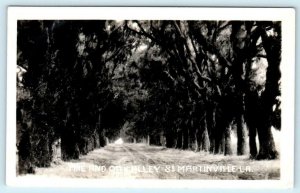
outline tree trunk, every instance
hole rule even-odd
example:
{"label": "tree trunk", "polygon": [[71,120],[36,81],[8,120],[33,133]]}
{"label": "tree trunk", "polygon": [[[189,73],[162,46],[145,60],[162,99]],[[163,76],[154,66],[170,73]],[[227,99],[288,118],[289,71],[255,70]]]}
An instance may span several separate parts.
{"label": "tree trunk", "polygon": [[201,138],[202,137],[201,132],[201,127],[200,125],[196,131],[196,150],[194,151],[200,151],[202,147],[200,146],[202,145]]}
{"label": "tree trunk", "polygon": [[244,115],[240,114],[236,117],[237,131],[237,155],[245,155],[246,151],[246,132],[244,126],[243,116]]}
{"label": "tree trunk", "polygon": [[275,148],[275,144],[271,130],[271,117],[273,112],[272,108],[276,101],[276,97],[280,95],[279,81],[281,77],[280,65],[281,61],[281,23],[273,23],[274,29],[277,33],[277,37],[268,37],[264,28],[264,23],[260,24],[262,41],[263,46],[267,54],[268,67],[267,68],[265,89],[261,96],[261,101],[260,106],[261,108],[259,112],[259,118],[257,130],[259,139],[260,146],[259,153],[256,159],[275,159],[278,157],[278,153]]}
{"label": "tree trunk", "polygon": [[[75,146],[75,151],[76,151],[76,148],[78,147],[79,151],[79,155],[82,154],[82,155],[86,155],[88,152],[87,148],[88,144],[88,141],[87,140],[83,138],[84,139],[80,139],[77,141],[76,139]],[[76,147],[76,144],[78,146]],[[76,154],[77,152],[74,152]]]}
{"label": "tree trunk", "polygon": [[256,136],[257,130],[256,132],[256,128],[253,124],[249,123],[251,124],[248,124],[249,132],[249,143],[250,153],[250,157],[251,159],[256,158],[257,154]]}
{"label": "tree trunk", "polygon": [[259,97],[257,92],[254,92],[248,91],[245,98],[245,119],[248,127],[249,133],[249,141],[250,157],[251,159],[255,159],[257,155],[257,146],[256,141],[258,120],[259,118],[258,111],[259,113],[259,106],[258,101],[259,103]]}
{"label": "tree trunk", "polygon": [[100,147],[104,147],[106,145],[105,132],[105,131],[102,127],[102,117],[100,111],[98,117],[97,130],[99,138],[99,145]]}
{"label": "tree trunk", "polygon": [[184,128],[183,133],[183,140],[182,149],[188,149],[189,145],[189,133],[187,128]]}
{"label": "tree trunk", "polygon": [[200,124],[201,128],[201,150],[208,152],[210,148],[210,143],[208,131],[207,127],[206,114],[205,117],[202,119]]}
{"label": "tree trunk", "polygon": [[224,154],[225,150],[225,136],[223,131],[220,145],[220,151],[219,149],[220,154]]}
{"label": "tree trunk", "polygon": [[246,150],[245,135],[245,130],[243,125],[244,121],[243,122],[244,106],[244,99],[243,95],[245,91],[244,89],[245,81],[242,77],[245,72],[244,67],[243,67],[246,60],[250,53],[248,53],[247,42],[249,37],[248,33],[250,33],[251,28],[252,24],[239,21],[234,21],[232,25],[232,32],[231,37],[233,45],[233,49],[235,54],[234,57],[232,69],[232,73],[234,78],[234,82],[236,87],[235,93],[236,97],[235,102],[237,112],[235,116],[236,120],[237,128],[237,136],[238,140],[237,145],[237,155],[244,155]]}
{"label": "tree trunk", "polygon": [[155,134],[153,135],[148,135],[149,137],[149,145],[161,145],[160,140],[160,134]]}
{"label": "tree trunk", "polygon": [[78,140],[78,136],[76,136],[76,131],[78,131],[77,125],[78,126],[79,125],[78,122],[78,116],[77,112],[72,109],[68,109],[67,115],[68,113],[72,114],[69,116],[67,116],[65,124],[61,134],[61,148],[62,160],[66,161],[72,159],[77,159],[79,158],[80,150],[78,144],[76,143],[80,142],[76,140]]}
{"label": "tree trunk", "polygon": [[19,139],[20,139],[18,146],[18,171],[17,171],[19,174],[34,173],[32,157],[32,154],[31,149],[32,151],[30,140],[29,132],[28,128],[26,124],[21,124],[22,130],[23,130],[22,134]]}
{"label": "tree trunk", "polygon": [[197,146],[196,135],[195,129],[192,128],[194,126],[191,126],[191,128],[189,131],[189,147],[187,147],[191,150],[197,151],[195,150],[197,150]]}
{"label": "tree trunk", "polygon": [[216,126],[214,130],[215,136],[215,149],[214,153],[216,154],[220,154],[224,152],[224,132],[226,127],[225,123],[224,116],[221,111],[216,112],[217,114],[215,119],[216,123]]}
{"label": "tree trunk", "polygon": [[94,148],[100,148],[100,138],[98,133],[97,130],[93,136],[94,142]]}
{"label": "tree trunk", "polygon": [[62,160],[66,161],[72,159],[78,159],[79,157],[79,148],[74,139],[75,138],[74,134],[73,136],[71,132],[66,132],[62,133],[61,138],[61,148]]}
{"label": "tree trunk", "polygon": [[150,135],[148,133],[146,140],[146,144],[149,145],[150,145]]}
{"label": "tree trunk", "polygon": [[257,159],[275,159],[278,157],[278,153],[276,150],[274,141],[271,129],[271,123],[270,114],[267,112],[263,112],[267,110],[261,110],[262,112],[259,120],[258,121],[258,125],[257,130],[259,142],[259,152],[257,156]]}
{"label": "tree trunk", "polygon": [[224,137],[225,137],[224,154],[227,155],[232,155],[231,142],[231,127],[229,126],[227,126],[225,130]]}
{"label": "tree trunk", "polygon": [[278,153],[276,150],[274,141],[273,136],[271,131],[271,127],[269,122],[267,121],[269,120],[261,120],[257,130],[258,134],[259,142],[259,148],[260,146],[259,152],[257,158],[258,160],[263,159],[275,159],[278,157]]}
{"label": "tree trunk", "polygon": [[104,134],[104,131],[100,131],[99,136],[100,147],[104,147],[106,144],[106,138]]}
{"label": "tree trunk", "polygon": [[207,128],[206,126],[204,129],[204,131],[202,135],[202,150],[206,151],[207,153],[210,149],[210,142],[208,133]]}
{"label": "tree trunk", "polygon": [[182,130],[178,130],[177,133],[176,145],[176,149],[182,149],[183,139],[182,141],[183,135],[183,134]]}
{"label": "tree trunk", "polygon": [[209,149],[210,153],[214,153],[215,151],[215,109],[212,107],[208,107],[208,109],[206,113],[207,132],[208,132],[209,139],[210,145]]}
{"label": "tree trunk", "polygon": [[168,132],[167,130],[165,134],[166,140],[166,146],[167,148],[171,148],[174,147],[174,139],[175,135],[174,137],[174,132],[170,130]]}
{"label": "tree trunk", "polygon": [[222,140],[223,136],[222,133],[218,132],[218,134],[217,132],[214,139],[215,141],[214,150],[214,154],[221,154],[223,152],[222,147]]}
{"label": "tree trunk", "polygon": [[[35,162],[33,163],[38,167],[49,167],[52,157],[51,151],[49,148],[49,138],[46,133],[46,136],[45,134],[44,139],[39,141],[38,143],[35,143],[35,141],[33,141],[34,146],[33,149]],[[41,136],[39,135],[35,136],[38,138],[41,138]]]}

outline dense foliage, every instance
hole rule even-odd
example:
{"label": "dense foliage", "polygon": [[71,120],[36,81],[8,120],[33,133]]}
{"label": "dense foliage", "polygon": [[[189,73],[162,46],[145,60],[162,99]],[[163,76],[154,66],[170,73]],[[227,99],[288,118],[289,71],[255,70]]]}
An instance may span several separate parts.
{"label": "dense foliage", "polygon": [[[270,127],[280,128],[280,94],[281,22],[245,21],[74,21],[18,21],[18,42],[17,129],[17,142],[20,173],[34,172],[34,167],[48,167],[53,157],[53,145],[60,140],[62,160],[78,159],[80,154],[85,154],[94,149],[105,145],[107,141],[112,140],[121,135],[126,136],[127,141],[137,142],[146,139],[149,144],[162,145],[171,148],[202,150],[217,154],[222,153],[228,155],[232,154],[231,143],[231,132],[235,132],[237,137],[237,155],[245,155],[246,137],[249,132],[250,157],[260,159],[273,159],[278,156]],[[259,151],[255,139],[257,134],[259,139]]]}

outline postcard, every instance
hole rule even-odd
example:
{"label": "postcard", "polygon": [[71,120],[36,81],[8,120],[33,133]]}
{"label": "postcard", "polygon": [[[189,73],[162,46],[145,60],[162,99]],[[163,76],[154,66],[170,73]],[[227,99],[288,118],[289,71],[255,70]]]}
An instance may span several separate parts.
{"label": "postcard", "polygon": [[7,68],[7,140],[6,165],[7,185],[26,187],[65,187],[170,188],[293,188],[294,160],[295,29],[295,9],[289,8],[138,7],[8,7]]}

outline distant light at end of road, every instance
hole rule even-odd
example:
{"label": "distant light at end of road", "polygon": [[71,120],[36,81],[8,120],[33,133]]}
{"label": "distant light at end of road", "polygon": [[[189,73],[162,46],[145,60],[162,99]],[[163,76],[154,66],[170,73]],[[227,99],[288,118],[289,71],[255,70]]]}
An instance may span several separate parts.
{"label": "distant light at end of road", "polygon": [[123,144],[124,143],[122,138],[117,139],[114,143],[115,144]]}

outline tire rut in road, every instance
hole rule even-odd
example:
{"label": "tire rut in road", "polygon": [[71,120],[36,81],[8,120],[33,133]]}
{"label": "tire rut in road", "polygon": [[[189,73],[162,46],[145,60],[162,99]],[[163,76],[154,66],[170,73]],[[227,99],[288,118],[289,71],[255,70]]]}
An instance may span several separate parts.
{"label": "tire rut in road", "polygon": [[145,165],[153,165],[158,166],[161,168],[159,172],[155,173],[156,178],[161,179],[181,179],[183,176],[183,174],[178,171],[169,172],[165,172],[164,169],[162,169],[166,164],[166,163],[160,160],[155,160],[155,161],[150,157],[141,151],[136,150],[132,148],[128,145],[123,145],[124,150],[128,152],[131,156],[133,160],[137,160],[141,163]]}

